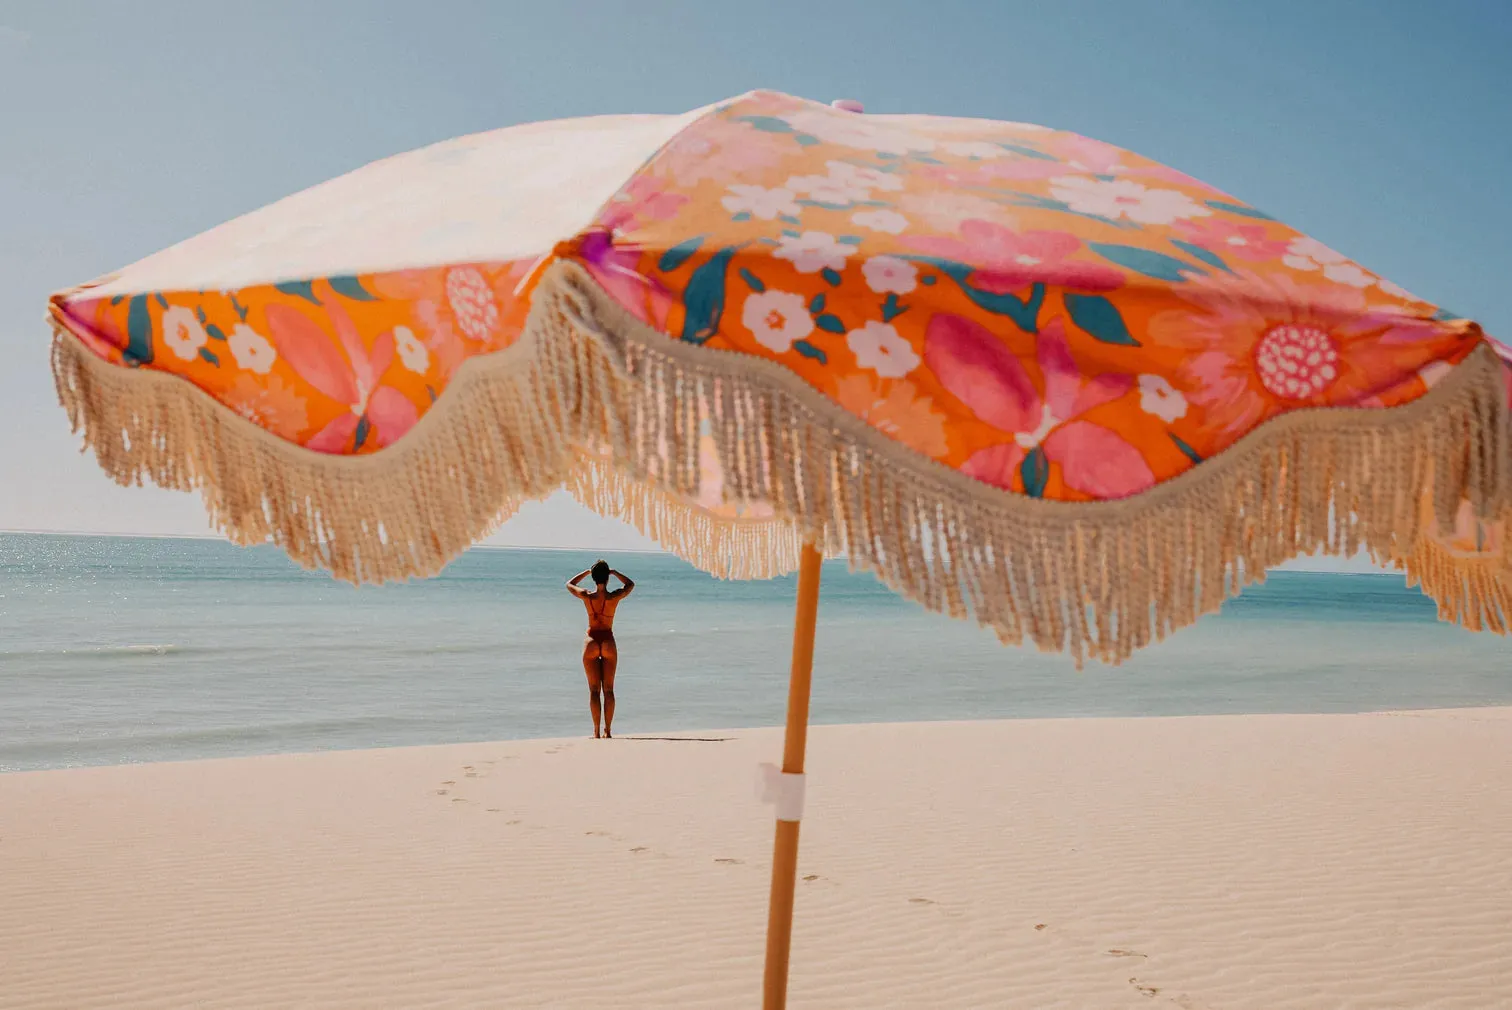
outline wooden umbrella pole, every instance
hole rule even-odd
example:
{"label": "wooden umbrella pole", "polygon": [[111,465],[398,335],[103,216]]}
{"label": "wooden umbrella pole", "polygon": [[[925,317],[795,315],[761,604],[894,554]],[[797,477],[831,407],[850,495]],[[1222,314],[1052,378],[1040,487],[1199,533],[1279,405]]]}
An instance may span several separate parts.
{"label": "wooden umbrella pole", "polygon": [[[782,772],[787,775],[803,775],[804,767],[817,610],[823,554],[819,548],[806,543],[801,552]],[[798,813],[779,807],[775,835],[763,993],[763,1010],[781,1010],[785,1007],[793,917],[800,820]]]}

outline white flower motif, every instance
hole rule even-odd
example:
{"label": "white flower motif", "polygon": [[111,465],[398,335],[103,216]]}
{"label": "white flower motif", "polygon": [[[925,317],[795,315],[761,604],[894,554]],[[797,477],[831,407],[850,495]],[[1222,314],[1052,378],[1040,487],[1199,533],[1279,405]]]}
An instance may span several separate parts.
{"label": "white flower motif", "polygon": [[1365,288],[1375,284],[1377,279],[1374,275],[1351,263],[1341,263],[1339,264],[1328,264],[1323,267],[1323,273],[1328,279],[1357,288]]}
{"label": "white flower motif", "polygon": [[446,288],[448,301],[460,327],[465,335],[476,342],[486,340],[498,325],[500,314],[491,289],[485,277],[477,269],[470,267],[460,267],[449,270],[446,276]]}
{"label": "white flower motif", "polygon": [[861,367],[872,369],[883,378],[901,378],[915,369],[921,363],[921,358],[908,341],[900,335],[893,325],[870,320],[860,329],[850,331],[847,336],[847,344]]}
{"label": "white flower motif", "polygon": [[825,163],[830,177],[862,188],[880,190],[884,192],[897,192],[905,189],[905,183],[898,175],[873,168],[833,160]]}
{"label": "white flower motif", "polygon": [[268,339],[243,323],[238,323],[226,339],[231,352],[239,367],[260,374],[268,374],[277,358],[277,353]]}
{"label": "white flower motif", "polygon": [[1282,261],[1288,266],[1301,271],[1321,271],[1327,279],[1350,286],[1362,289],[1378,283],[1378,278],[1351,262],[1342,254],[1311,237],[1301,236],[1291,242]]}
{"label": "white flower motif", "polygon": [[870,257],[862,266],[862,273],[872,291],[879,293],[887,293],[908,294],[917,288],[917,269],[912,263],[897,257],[885,255]]}
{"label": "white flower motif", "polygon": [[826,232],[806,231],[798,236],[783,236],[773,254],[774,258],[790,260],[800,273],[816,273],[826,269],[838,271],[843,270],[847,258],[855,247],[841,242]]}
{"label": "white flower motif", "polygon": [[1160,375],[1144,374],[1138,377],[1141,409],[1147,413],[1160,418],[1169,424],[1185,416],[1188,410],[1188,403],[1183,394],[1172,386],[1170,382]]}
{"label": "white flower motif", "polygon": [[1080,176],[1062,176],[1051,180],[1050,193],[1074,211],[1115,220],[1126,218],[1137,223],[1168,225],[1178,220],[1211,215],[1211,211],[1177,190],[1151,189],[1139,183],[1122,179],[1109,181]]}
{"label": "white flower motif", "polygon": [[1405,289],[1383,277],[1376,280],[1377,285],[1382,292],[1388,295],[1408,301],[1418,302],[1422,300]]}
{"label": "white flower motif", "polygon": [[757,219],[769,221],[783,215],[798,216],[802,211],[795,201],[795,192],[787,188],[768,189],[760,186],[743,184],[728,185],[729,194],[722,199],[721,204],[733,214],[746,213]]}
{"label": "white flower motif", "polygon": [[804,194],[810,199],[819,203],[843,207],[856,202],[868,200],[871,194],[869,189],[852,181],[829,176],[810,175],[792,177],[787,180],[786,187],[795,192]]}
{"label": "white flower motif", "polygon": [[422,374],[426,372],[429,366],[429,352],[424,343],[418,339],[410,328],[401,325],[394,328],[393,333],[397,352],[404,367],[413,373]]}
{"label": "white flower motif", "polygon": [[978,140],[974,141],[954,141],[945,143],[944,147],[947,152],[957,156],[982,160],[990,160],[1005,156],[1008,152],[1002,146],[986,141]]}
{"label": "white flower motif", "polygon": [[783,291],[768,290],[747,296],[742,309],[742,323],[761,345],[777,353],[783,353],[791,349],[793,343],[806,337],[813,332],[815,325],[802,295]]}
{"label": "white flower motif", "polygon": [[902,233],[908,226],[907,218],[893,210],[878,209],[858,212],[850,217],[853,223],[873,231],[895,235]]}
{"label": "white flower motif", "polygon": [[1342,264],[1348,262],[1346,257],[1315,239],[1304,236],[1295,239],[1289,244],[1287,253],[1282,259],[1283,263],[1294,269],[1305,271],[1315,271],[1328,264]]}
{"label": "white flower motif", "polygon": [[798,133],[812,136],[824,142],[855,149],[901,156],[912,151],[927,152],[934,149],[935,144],[932,139],[902,128],[881,123],[866,116],[820,109],[807,108],[780,117]]}
{"label": "white flower motif", "polygon": [[171,306],[162,313],[161,323],[164,343],[180,359],[186,361],[194,360],[208,341],[208,334],[193,311],[183,306]]}

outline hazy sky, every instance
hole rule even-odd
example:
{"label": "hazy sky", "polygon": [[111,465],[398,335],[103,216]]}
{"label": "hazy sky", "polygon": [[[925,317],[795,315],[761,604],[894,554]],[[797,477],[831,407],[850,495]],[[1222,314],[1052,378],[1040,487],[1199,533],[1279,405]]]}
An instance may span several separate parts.
{"label": "hazy sky", "polygon": [[[0,528],[182,533],[207,530],[197,497],[117,487],[77,453],[51,389],[43,311],[50,291],[99,275],[232,217],[380,157],[449,137],[535,119],[615,112],[678,112],[761,86],[821,100],[855,96],[873,111],[933,112],[1027,121],[1079,131],[1169,163],[1263,208],[1424,297],[1478,320],[1493,334],[1512,336],[1512,6],[1510,0],[1227,0],[902,0],[719,2],[712,0],[426,0],[306,0],[295,2],[0,0],[0,497]],[[625,548],[639,543],[626,529],[553,499],[507,525],[496,542]]]}

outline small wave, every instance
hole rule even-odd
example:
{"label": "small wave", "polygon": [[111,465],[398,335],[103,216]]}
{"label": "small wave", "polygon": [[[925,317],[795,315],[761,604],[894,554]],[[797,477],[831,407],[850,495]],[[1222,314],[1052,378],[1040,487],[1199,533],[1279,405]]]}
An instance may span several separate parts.
{"label": "small wave", "polygon": [[179,645],[168,643],[154,644],[149,643],[83,648],[46,649],[13,651],[0,651],[0,661],[13,660],[33,660],[62,657],[81,659],[177,655],[190,651]]}

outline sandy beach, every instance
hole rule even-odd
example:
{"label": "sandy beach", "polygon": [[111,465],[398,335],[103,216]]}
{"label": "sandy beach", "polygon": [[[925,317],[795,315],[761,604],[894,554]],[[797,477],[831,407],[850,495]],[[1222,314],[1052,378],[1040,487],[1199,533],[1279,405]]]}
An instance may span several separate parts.
{"label": "sandy beach", "polygon": [[[1054,720],[815,727],[790,997],[794,1007],[1501,1007],[1512,997],[1512,708],[1353,715]],[[750,730],[655,739],[524,741],[21,773],[0,777],[0,1007],[738,1007],[758,1004],[772,815],[753,799],[754,766],[779,752],[778,730]]]}

